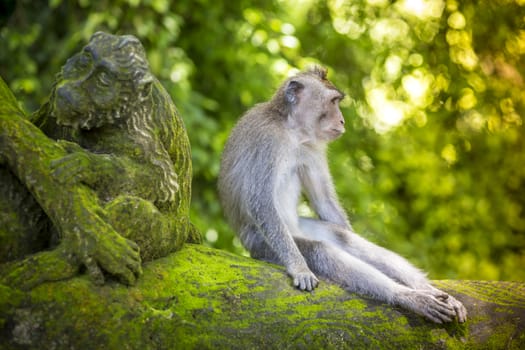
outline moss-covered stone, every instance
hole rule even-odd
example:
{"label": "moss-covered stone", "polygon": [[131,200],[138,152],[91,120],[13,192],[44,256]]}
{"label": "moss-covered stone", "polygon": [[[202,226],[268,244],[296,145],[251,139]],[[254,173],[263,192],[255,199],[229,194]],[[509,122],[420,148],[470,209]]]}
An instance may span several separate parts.
{"label": "moss-covered stone", "polygon": [[[189,221],[189,204],[191,196],[191,162],[190,147],[184,124],[168,94],[150,71],[142,45],[134,36],[116,36],[100,32],[95,34],[83,50],[69,59],[58,76],[48,101],[30,118],[26,117],[4,82],[0,79],[0,236],[2,240],[0,254],[0,281],[23,288],[30,288],[43,281],[72,277],[83,265],[94,280],[103,281],[103,271],[116,276],[123,282],[132,284],[141,271],[141,262],[164,256],[181,248],[185,241],[199,242],[201,238]],[[13,261],[33,253],[25,260]]]}
{"label": "moss-covered stone", "polygon": [[500,348],[519,349],[525,347],[525,284],[505,282],[437,281],[439,287],[452,292],[466,305],[471,319],[465,324],[436,325],[401,309],[349,293],[325,281],[311,294],[293,288],[284,270],[277,266],[190,243],[177,253],[145,264],[143,274],[134,286],[128,287],[111,281],[99,287],[84,276],[67,281],[43,284],[26,294],[4,287],[0,288],[0,297],[10,303],[0,303],[0,342],[10,349],[72,348],[77,349],[121,348],[140,349],[496,349]]}

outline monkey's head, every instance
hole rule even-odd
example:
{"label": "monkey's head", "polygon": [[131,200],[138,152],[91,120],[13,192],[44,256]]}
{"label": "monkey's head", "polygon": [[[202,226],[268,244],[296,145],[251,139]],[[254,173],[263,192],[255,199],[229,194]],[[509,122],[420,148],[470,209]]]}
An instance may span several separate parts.
{"label": "monkey's head", "polygon": [[90,129],[109,124],[113,124],[129,116],[129,111],[149,97],[153,80],[152,74],[150,73],[144,50],[138,39],[131,35],[117,36],[101,32],[97,32],[91,37],[90,41],[81,52],[68,59],[57,79],[54,93],[51,99],[53,113],[58,124],[75,128]]}
{"label": "monkey's head", "polygon": [[343,134],[345,130],[344,125],[344,118],[339,107],[339,102],[346,96],[330,82],[326,77],[327,73],[325,69],[318,67],[314,67],[287,80],[278,91],[274,98],[281,102],[277,103],[280,108],[280,115],[286,118],[289,125],[298,130],[311,142],[328,142],[337,138]]}

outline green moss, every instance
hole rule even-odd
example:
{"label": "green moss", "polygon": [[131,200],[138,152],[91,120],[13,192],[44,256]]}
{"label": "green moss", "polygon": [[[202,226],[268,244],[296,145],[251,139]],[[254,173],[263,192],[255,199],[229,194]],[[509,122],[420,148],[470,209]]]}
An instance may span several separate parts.
{"label": "green moss", "polygon": [[8,315],[9,311],[19,306],[25,298],[25,295],[21,292],[4,285],[0,284],[0,329],[4,328],[7,319],[6,315]]}
{"label": "green moss", "polygon": [[[15,304],[3,306],[3,320],[9,319],[11,327],[0,332],[0,342],[15,345],[23,341],[36,347],[50,347],[52,343],[61,348],[119,348],[132,343],[134,348],[202,349],[215,348],[242,349],[313,349],[459,349],[498,348],[498,344],[511,344],[510,348],[518,349],[525,341],[519,330],[524,324],[524,310],[513,307],[511,313],[505,307],[457,295],[466,304],[471,316],[467,324],[434,325],[404,310],[346,292],[333,284],[323,281],[314,293],[306,293],[293,288],[285,271],[280,267],[197,245],[186,245],[181,251],[144,265],[144,273],[135,286],[127,287],[115,282],[109,282],[102,286],[94,286],[86,276],[62,282],[44,284],[22,297],[12,298],[12,289],[0,288],[0,297],[13,299]],[[449,282],[447,288],[452,289],[463,282]],[[13,329],[19,330],[16,337],[13,333]]]}
{"label": "green moss", "polygon": [[521,282],[471,281],[448,281],[444,280],[442,281],[437,281],[436,285],[441,288],[445,289],[453,287],[456,293],[460,293],[466,296],[475,298],[485,302],[496,303],[502,306],[513,306],[522,308],[525,307],[525,296],[518,292]]}

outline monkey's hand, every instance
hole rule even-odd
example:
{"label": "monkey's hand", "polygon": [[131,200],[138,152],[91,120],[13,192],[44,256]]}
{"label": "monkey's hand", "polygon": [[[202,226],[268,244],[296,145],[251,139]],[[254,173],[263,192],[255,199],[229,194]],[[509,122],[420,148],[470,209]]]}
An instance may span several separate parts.
{"label": "monkey's hand", "polygon": [[300,268],[288,268],[288,274],[292,277],[294,286],[302,290],[311,291],[317,286],[319,281],[315,275],[305,266]]}

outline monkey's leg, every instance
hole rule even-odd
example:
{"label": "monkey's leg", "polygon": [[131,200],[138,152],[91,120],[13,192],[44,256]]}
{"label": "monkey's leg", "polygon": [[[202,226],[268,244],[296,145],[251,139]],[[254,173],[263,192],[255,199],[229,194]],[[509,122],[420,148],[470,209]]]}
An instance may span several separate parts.
{"label": "monkey's leg", "polygon": [[304,238],[294,237],[295,241],[311,270],[319,276],[339,284],[348,291],[368,295],[376,299],[401,306],[437,323],[451,322],[456,314],[452,306],[427,292],[412,289],[396,282],[374,267],[339,248],[329,243],[309,240]]}
{"label": "monkey's leg", "polygon": [[349,236],[350,243],[346,249],[349,253],[374,266],[392,278],[416,290],[424,291],[445,302],[454,308],[459,322],[465,322],[467,318],[467,312],[462,303],[449,294],[434,287],[423,272],[415,267],[405,259],[397,254],[391,251],[376,245],[368,241],[362,237],[350,231]]}
{"label": "monkey's leg", "polygon": [[361,260],[375,267],[391,278],[409,287],[416,289],[428,289],[430,283],[423,272],[415,267],[405,259],[393,252],[377,245],[350,231],[335,224],[319,220],[307,218],[300,218],[300,228],[305,237],[310,239],[324,241],[335,245]]}
{"label": "monkey's leg", "polygon": [[395,253],[372,243],[360,236],[348,230],[337,225],[319,220],[313,219],[300,218],[300,229],[304,236],[311,239],[320,240],[339,247],[351,255],[373,266],[392,279],[413,289],[424,291],[441,300],[445,301],[455,309],[459,322],[465,322],[467,317],[467,312],[464,306],[460,302],[450,295],[432,286],[424,273],[402,257]]}
{"label": "monkey's leg", "polygon": [[459,322],[465,322],[467,318],[467,312],[462,303],[449,294],[434,287],[423,272],[415,267],[405,259],[397,254],[391,251],[376,245],[368,241],[362,237],[352,232],[348,232],[349,244],[341,247],[352,255],[372,265],[393,279],[409,287],[420,291],[424,291],[437,298],[445,302],[454,308]]}

